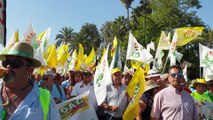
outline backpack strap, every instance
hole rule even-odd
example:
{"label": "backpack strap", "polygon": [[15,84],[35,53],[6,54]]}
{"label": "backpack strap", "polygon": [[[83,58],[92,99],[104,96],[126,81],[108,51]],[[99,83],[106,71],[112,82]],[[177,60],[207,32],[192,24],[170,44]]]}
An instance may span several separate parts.
{"label": "backpack strap", "polygon": [[39,89],[40,93],[39,98],[42,108],[44,115],[44,120],[48,119],[47,118],[47,117],[49,110],[50,101],[51,97],[50,96],[50,92],[47,90],[40,88]]}

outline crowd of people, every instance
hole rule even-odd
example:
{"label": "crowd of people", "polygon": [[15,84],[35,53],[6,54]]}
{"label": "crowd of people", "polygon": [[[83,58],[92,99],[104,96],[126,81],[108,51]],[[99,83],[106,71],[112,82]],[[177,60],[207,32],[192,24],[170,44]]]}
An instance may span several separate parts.
{"label": "crowd of people", "polygon": [[[1,107],[0,105],[1,119],[29,119],[33,120],[40,119],[56,120],[60,118],[56,105],[57,104],[80,95],[86,91],[90,91],[89,98],[94,104],[92,105],[96,111],[99,120],[122,120],[122,116],[128,105],[131,99],[131,98],[126,91],[126,88],[131,81],[135,71],[127,71],[123,72],[120,68],[114,68],[111,73],[112,80],[112,84],[107,85],[107,94],[103,103],[98,106],[96,100],[93,81],[94,77],[94,72],[89,67],[81,71],[71,70],[63,76],[56,72],[57,70],[53,68],[46,70],[43,75],[33,71],[34,69],[41,66],[40,62],[34,58],[33,49],[30,45],[17,41],[9,51],[3,52],[0,55],[0,59],[2,62],[2,66],[6,71],[1,81],[0,88],[1,95],[0,96]],[[184,80],[182,69],[178,66],[175,65],[170,67],[167,74],[161,75],[157,69],[153,69],[149,70],[146,80],[145,90],[138,103],[138,110],[136,113],[136,120],[192,120],[204,119],[203,115],[199,113],[198,109],[195,104],[195,100],[202,102],[206,102],[213,103],[213,80],[197,79],[190,83],[190,82]]]}

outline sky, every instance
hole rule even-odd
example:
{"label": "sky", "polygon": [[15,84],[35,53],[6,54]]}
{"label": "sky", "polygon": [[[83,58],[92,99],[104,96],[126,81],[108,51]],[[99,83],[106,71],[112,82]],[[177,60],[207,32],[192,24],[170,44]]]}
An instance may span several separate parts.
{"label": "sky", "polygon": [[[7,41],[12,36],[13,32],[17,29],[19,29],[19,35],[22,39],[24,34],[28,26],[30,21],[31,21],[37,34],[37,35],[45,30],[49,27],[53,28],[52,29],[50,37],[52,42],[55,40],[55,37],[63,27],[71,27],[75,32],[79,32],[82,25],[86,23],[92,23],[96,25],[99,30],[106,21],[112,21],[119,16],[127,16],[125,8],[122,3],[118,0],[7,0]],[[213,11],[213,0],[200,0],[203,7],[197,11],[197,15],[208,25],[213,29],[213,15],[211,15]],[[139,5],[139,0],[134,0],[132,7]]]}

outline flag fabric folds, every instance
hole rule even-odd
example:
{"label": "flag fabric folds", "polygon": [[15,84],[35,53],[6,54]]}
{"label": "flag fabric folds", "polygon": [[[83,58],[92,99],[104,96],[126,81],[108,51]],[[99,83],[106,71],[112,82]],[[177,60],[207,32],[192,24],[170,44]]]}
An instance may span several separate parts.
{"label": "flag fabric folds", "polygon": [[200,63],[200,67],[209,67],[213,66],[213,49],[211,49],[207,47],[206,47],[203,45],[199,43],[199,53]]}
{"label": "flag fabric folds", "polygon": [[182,46],[188,43],[193,40],[199,35],[201,35],[204,28],[205,27],[181,27],[183,28],[179,28],[175,29],[177,30],[177,35],[178,37],[176,45],[178,46]]}
{"label": "flag fabric folds", "polygon": [[136,118],[136,113],[138,109],[140,97],[141,97],[145,89],[145,81],[144,72],[141,67],[139,67],[134,74],[133,77],[130,82],[128,86],[127,87],[127,91],[129,95],[131,98],[131,100],[122,117],[123,119],[124,120],[134,120],[135,116]]}
{"label": "flag fabric folds", "polygon": [[107,93],[106,88],[106,87],[108,84],[112,84],[111,75],[111,73],[109,69],[108,60],[108,58],[109,44],[102,60],[97,67],[95,72],[94,79],[94,85],[95,97],[96,95],[98,105],[100,105],[105,99]]}

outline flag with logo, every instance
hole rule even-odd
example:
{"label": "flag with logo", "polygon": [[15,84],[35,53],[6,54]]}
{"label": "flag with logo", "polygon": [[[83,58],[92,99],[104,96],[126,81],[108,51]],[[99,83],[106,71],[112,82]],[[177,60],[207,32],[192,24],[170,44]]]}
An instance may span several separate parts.
{"label": "flag with logo", "polygon": [[65,101],[61,103],[57,104],[57,108],[60,114],[60,116],[61,120],[98,120],[96,113],[97,112],[93,109],[95,108],[90,105],[93,103],[90,103],[89,98],[89,91],[71,99]]}
{"label": "flag with logo", "polygon": [[175,65],[176,65],[176,43],[178,38],[177,29],[176,29],[172,39],[172,41],[169,53],[170,61],[170,66]]}
{"label": "flag with logo", "polygon": [[130,31],[128,43],[127,50],[126,60],[132,59],[131,60],[141,61],[147,63],[151,63],[149,62],[153,61],[153,56],[145,49],[144,48],[141,44],[138,43],[136,39],[131,33]]}
{"label": "flag with logo", "polygon": [[213,49],[211,49],[207,47],[206,47],[203,45],[199,43],[199,51],[200,65],[202,67],[209,67],[213,66]]}
{"label": "flag with logo", "polygon": [[[50,44],[49,45],[50,39],[51,27],[49,27],[45,32],[40,41],[41,45],[40,43],[40,47],[44,57],[44,59],[47,59],[48,55],[47,50],[48,52],[48,48]],[[39,44],[38,40],[37,41]]]}
{"label": "flag with logo", "polygon": [[94,85],[95,97],[96,95],[98,105],[100,105],[105,99],[107,93],[106,88],[107,85],[112,83],[111,76],[111,74],[108,63],[108,58],[109,44],[108,46],[105,53],[103,58],[102,60],[97,67],[95,72],[94,79]]}
{"label": "flag with logo", "polygon": [[80,70],[82,63],[83,65],[84,55],[84,49],[83,45],[79,43],[78,57],[76,67],[75,65],[76,70]]}
{"label": "flag with logo", "polygon": [[31,22],[30,22],[28,27],[24,35],[24,37],[23,41],[29,44],[33,47],[34,51],[35,54],[38,47],[38,45],[36,39],[36,33]]}
{"label": "flag with logo", "polygon": [[138,111],[138,109],[139,105],[138,105],[140,98],[143,93],[145,89],[145,81],[144,72],[141,67],[139,67],[134,74],[133,77],[130,82],[129,85],[128,85],[126,90],[131,98],[131,100],[124,113],[122,117],[123,119],[124,120],[134,120],[136,118],[136,114]]}
{"label": "flag with logo", "polygon": [[177,36],[178,36],[176,45],[178,46],[182,46],[188,43],[193,40],[198,36],[201,35],[204,28],[205,27],[181,27],[183,28],[179,28],[175,29],[177,30]]}
{"label": "flag with logo", "polygon": [[162,30],[161,34],[158,45],[158,49],[169,50],[170,48],[171,43],[170,42],[170,32],[167,37],[166,33],[163,31]]}
{"label": "flag with logo", "polygon": [[118,68],[122,69],[122,64],[121,60],[120,49],[119,42],[117,42],[115,48],[112,60],[110,66],[110,70],[112,70],[114,68]]}

